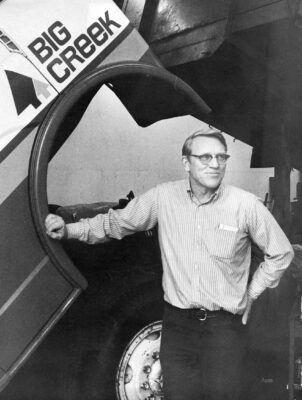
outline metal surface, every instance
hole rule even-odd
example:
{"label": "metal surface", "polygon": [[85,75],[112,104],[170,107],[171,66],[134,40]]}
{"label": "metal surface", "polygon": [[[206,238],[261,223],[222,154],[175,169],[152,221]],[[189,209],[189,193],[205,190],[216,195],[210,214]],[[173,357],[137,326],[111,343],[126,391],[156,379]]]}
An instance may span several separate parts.
{"label": "metal surface", "polygon": [[[28,171],[33,142],[36,131],[52,101],[75,77],[100,65],[129,59],[138,61],[147,55],[150,64],[155,59],[149,51],[148,46],[139,35],[130,25],[128,20],[112,1],[107,0],[98,4],[88,1],[84,4],[75,0],[66,6],[60,1],[49,2],[45,0],[33,5],[31,1],[16,1],[1,2],[0,23],[1,29],[0,58],[1,116],[0,129],[0,182],[2,190],[0,198],[0,231],[2,239],[0,245],[0,320],[0,390],[20,368],[87,285],[87,281],[66,255],[62,264],[52,257],[48,257],[47,250],[39,240],[39,230],[33,220],[35,209],[29,201]],[[69,45],[77,43],[79,37],[87,37],[89,31],[96,41],[98,38],[91,33],[91,26],[97,17],[108,21],[104,24],[114,25],[113,34],[103,32],[104,46],[91,47],[91,57],[86,54],[85,61],[69,65],[75,71],[63,85],[55,90],[44,74],[39,58],[29,50],[33,43],[41,43],[53,34],[52,47],[45,52],[62,67],[58,58],[62,51],[59,45],[54,43],[54,36],[60,42],[53,30],[57,23],[64,25],[65,38]],[[17,43],[20,50],[26,54],[27,58],[10,50],[14,49],[13,43]],[[58,255],[63,252],[59,245],[57,251]],[[40,233],[44,229],[41,220]],[[71,5],[74,13],[69,13]],[[94,13],[90,12],[93,3]]]}
{"label": "metal surface", "polygon": [[162,322],[156,321],[143,328],[135,335],[126,348],[119,365],[116,378],[116,392],[118,400],[159,400],[163,399],[162,373],[159,356]]}
{"label": "metal surface", "polygon": [[[169,67],[209,57],[214,54],[224,41],[226,36],[230,36],[230,32],[240,32],[264,24],[280,20],[288,16],[288,8],[287,1],[256,0],[247,2],[228,0],[214,1],[202,1],[195,0],[181,1],[161,0],[155,12],[152,13],[152,19],[148,14],[145,23],[149,20],[148,36],[144,36],[165,67]],[[144,14],[140,23],[144,25]]]}
{"label": "metal surface", "polygon": [[[302,40],[301,27],[301,2],[284,0],[221,1],[217,2],[192,0],[184,1],[161,0],[149,21],[147,40],[163,65],[190,84],[205,100],[214,111],[205,121],[254,147],[251,167],[271,167],[277,164],[282,154],[279,137],[285,135],[291,158],[291,167],[302,169],[301,155],[302,145],[300,132],[302,109],[301,82],[301,44]],[[142,19],[142,24],[147,24],[147,17]],[[283,120],[282,115],[286,116],[286,124]]]}

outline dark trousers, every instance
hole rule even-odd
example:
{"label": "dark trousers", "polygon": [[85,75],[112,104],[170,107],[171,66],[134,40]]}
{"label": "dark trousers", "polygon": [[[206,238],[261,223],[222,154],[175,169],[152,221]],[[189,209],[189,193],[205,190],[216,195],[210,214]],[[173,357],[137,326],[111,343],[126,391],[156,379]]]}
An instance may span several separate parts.
{"label": "dark trousers", "polygon": [[247,334],[246,326],[242,325],[241,316],[235,316],[226,312],[219,314],[215,317],[200,321],[182,310],[166,305],[164,313],[160,356],[163,374],[163,387],[165,400],[239,400],[240,396],[244,367],[243,363],[245,355]]}

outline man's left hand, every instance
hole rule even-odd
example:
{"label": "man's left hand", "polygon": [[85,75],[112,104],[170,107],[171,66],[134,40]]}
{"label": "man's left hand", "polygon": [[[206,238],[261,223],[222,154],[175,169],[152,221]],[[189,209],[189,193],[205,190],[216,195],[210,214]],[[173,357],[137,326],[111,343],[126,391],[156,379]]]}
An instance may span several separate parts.
{"label": "man's left hand", "polygon": [[247,304],[244,312],[242,318],[242,324],[245,325],[247,324],[251,311],[252,306],[253,302],[253,300],[252,298],[248,296],[247,300]]}

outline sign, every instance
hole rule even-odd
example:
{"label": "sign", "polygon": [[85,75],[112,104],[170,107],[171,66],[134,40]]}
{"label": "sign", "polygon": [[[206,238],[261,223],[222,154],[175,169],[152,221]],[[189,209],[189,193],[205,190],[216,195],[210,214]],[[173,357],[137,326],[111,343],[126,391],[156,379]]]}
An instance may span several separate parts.
{"label": "sign", "polygon": [[102,55],[109,45],[116,47],[115,41],[129,24],[128,20],[112,0],[72,0],[65,2],[58,0],[41,0],[34,2],[27,0],[11,0],[0,4],[0,89],[1,93],[0,104],[0,151],[26,126],[66,87],[86,68],[95,60]]}
{"label": "sign", "polygon": [[13,54],[2,63],[0,70],[0,88],[1,92],[0,101],[0,151],[25,127],[30,124],[33,119],[56,97],[58,93],[33,65],[20,54]]}

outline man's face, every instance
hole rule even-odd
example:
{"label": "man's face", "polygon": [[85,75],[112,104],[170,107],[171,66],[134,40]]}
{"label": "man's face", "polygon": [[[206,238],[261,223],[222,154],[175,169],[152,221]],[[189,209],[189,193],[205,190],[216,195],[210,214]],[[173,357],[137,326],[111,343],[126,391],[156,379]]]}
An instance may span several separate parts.
{"label": "man's face", "polygon": [[[197,157],[187,156],[183,158],[185,170],[189,173],[191,185],[203,189],[209,189],[214,191],[220,184],[225,174],[226,165],[219,165],[216,158],[212,158],[208,165],[204,165]],[[203,137],[196,137],[192,143],[191,154],[200,155],[207,153],[214,155],[221,153],[227,153],[224,146],[217,138]]]}

